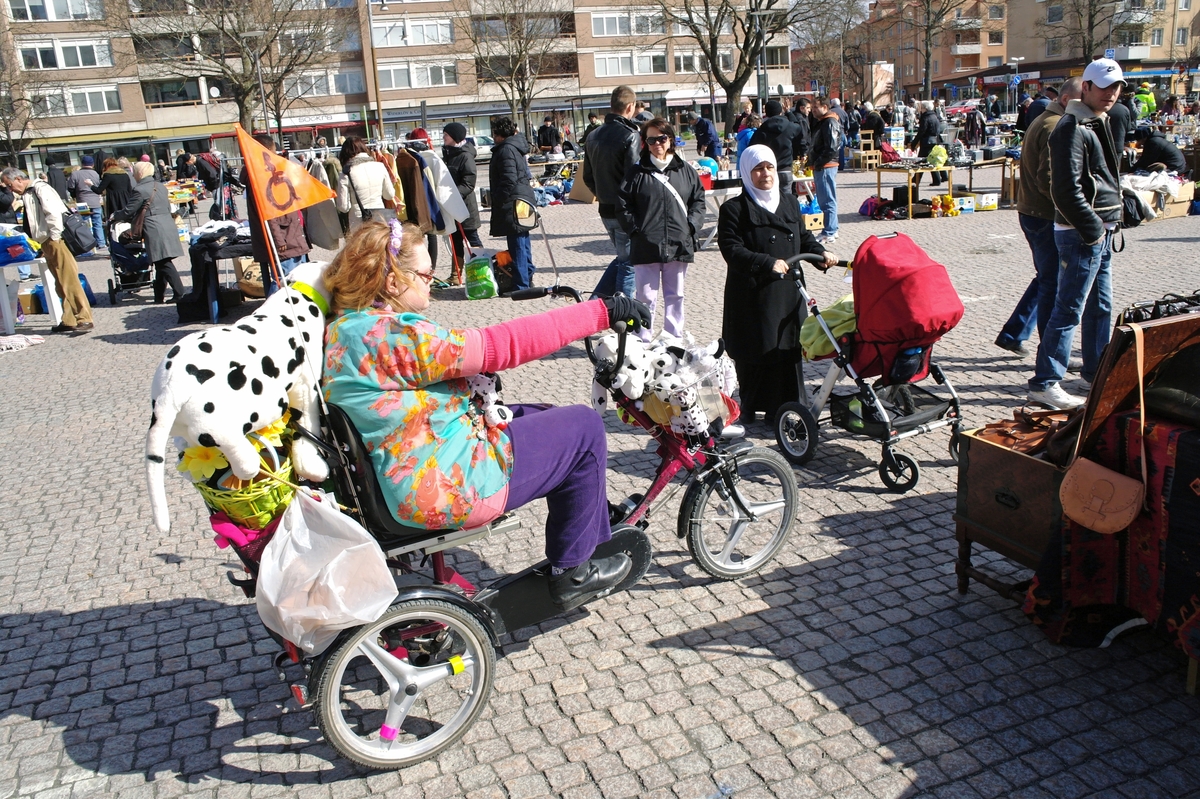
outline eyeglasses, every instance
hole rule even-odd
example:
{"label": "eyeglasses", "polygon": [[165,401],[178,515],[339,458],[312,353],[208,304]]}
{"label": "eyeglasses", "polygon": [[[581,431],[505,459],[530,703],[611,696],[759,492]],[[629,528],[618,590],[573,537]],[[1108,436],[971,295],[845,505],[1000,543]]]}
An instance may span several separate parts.
{"label": "eyeglasses", "polygon": [[671,141],[671,137],[667,135],[662,135],[658,136],[649,136],[644,140],[649,144],[665,144]]}
{"label": "eyeglasses", "polygon": [[404,270],[424,281],[426,285],[430,285],[435,277],[434,271],[426,272],[422,272],[414,270]]}

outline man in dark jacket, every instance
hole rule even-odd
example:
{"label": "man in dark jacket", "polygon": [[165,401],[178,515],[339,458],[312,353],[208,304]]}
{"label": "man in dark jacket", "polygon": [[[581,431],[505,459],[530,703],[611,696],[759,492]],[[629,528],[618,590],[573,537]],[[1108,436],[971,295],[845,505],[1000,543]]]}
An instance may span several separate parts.
{"label": "man in dark jacket", "polygon": [[[918,156],[923,159],[929,156],[933,148],[940,143],[942,125],[934,109],[932,101],[920,101],[919,106],[921,110],[916,136],[916,142],[918,146]],[[947,172],[932,172],[931,185],[935,187],[940,185],[947,177]],[[923,174],[918,172],[913,179],[914,188],[920,185]]]}
{"label": "man in dark jacket", "polygon": [[[311,250],[300,212],[292,212],[266,221],[274,244],[274,254],[278,256],[278,264],[281,275],[287,275],[299,264],[308,261],[307,253]],[[247,215],[251,236],[251,242],[254,258],[261,265],[264,293],[268,297],[278,289],[269,264],[274,260],[267,239],[263,236],[256,196],[252,191],[246,191]],[[275,142],[268,134],[254,135],[254,140],[270,151],[275,152]],[[243,167],[238,179],[243,186],[249,186],[247,170]]]}
{"label": "man in dark jacket", "polygon": [[507,236],[507,248],[513,260],[516,274],[513,290],[530,289],[535,268],[532,262],[532,254],[529,231],[516,224],[515,201],[523,200],[533,206],[536,201],[530,183],[532,177],[526,159],[530,149],[527,141],[510,118],[502,117],[493,123],[492,130],[495,143],[489,165],[489,183],[491,190],[491,236]]}
{"label": "man in dark jacket", "polygon": [[838,228],[836,180],[844,137],[838,115],[832,111],[829,99],[820,95],[813,101],[818,123],[813,135],[809,164],[813,170],[815,192],[824,217],[824,229],[817,239],[823,245],[833,241],[837,238]]}
{"label": "man in dark jacket", "polygon": [[1040,114],[1044,112],[1051,102],[1057,101],[1059,94],[1058,90],[1052,87],[1046,87],[1043,93],[1040,94],[1034,99],[1026,113],[1026,131],[1032,128],[1033,123]]}
{"label": "man in dark jacket", "polygon": [[784,116],[781,103],[776,100],[770,100],[765,105],[767,117],[749,140],[750,145],[763,144],[769,147],[775,154],[780,192],[786,195],[789,191],[792,181],[792,164],[793,158],[792,143],[798,132],[796,126]]}
{"label": "man in dark jacket", "polygon": [[721,138],[716,129],[714,124],[709,120],[690,112],[688,119],[696,139],[698,155],[704,157],[719,158],[722,154],[722,147]]}
{"label": "man in dark jacket", "polygon": [[1115,150],[1105,115],[1117,99],[1125,80],[1117,62],[1099,58],[1086,66],[1082,78],[1082,100],[1071,101],[1050,136],[1051,192],[1056,211],[1054,236],[1059,255],[1059,275],[1056,300],[1038,352],[1035,374],[1029,382],[1029,400],[1058,409],[1077,407],[1085,400],[1067,393],[1059,384],[1066,372],[1075,328],[1082,322],[1083,379],[1090,384],[1099,365],[1100,355],[1111,337],[1111,235],[1120,223],[1123,205]]}
{"label": "man in dark jacket", "polygon": [[807,98],[797,95],[794,99],[792,108],[787,112],[786,116],[797,128],[797,132],[792,142],[793,159],[802,160],[807,157],[811,144],[810,121],[810,113],[809,102]]}
{"label": "man in dark jacket", "polygon": [[597,112],[589,112],[588,117],[589,124],[587,126],[579,139],[579,144],[584,145],[589,134],[590,134],[601,125]]}
{"label": "man in dark jacket", "polygon": [[[1017,207],[1019,223],[1032,253],[1035,275],[995,341],[996,346],[1023,356],[1029,353],[1023,344],[1031,337],[1035,324],[1041,339],[1054,306],[1058,279],[1058,251],[1054,239],[1054,202],[1051,194],[1049,136],[1065,112],[1064,106],[1057,100],[1048,104],[1029,127],[1022,142],[1020,180]],[[1058,97],[1063,104],[1081,97],[1081,79],[1075,76],[1064,83]]]}
{"label": "man in dark jacket", "polygon": [[1125,148],[1132,139],[1136,125],[1135,114],[1126,103],[1118,100],[1108,112],[1108,125],[1118,160],[1118,165],[1122,164]]}
{"label": "man in dark jacket", "polygon": [[443,128],[444,146],[442,152],[447,169],[467,208],[469,217],[461,223],[461,230],[456,228],[451,235],[455,266],[449,284],[458,285],[463,282],[464,240],[476,249],[483,246],[478,234],[480,222],[477,197],[475,189],[477,180],[476,149],[473,143],[468,140],[466,127],[462,123],[451,122]]}
{"label": "man in dark jacket", "polygon": [[1132,165],[1132,171],[1154,171],[1159,163],[1168,171],[1173,171],[1181,175],[1185,174],[1188,170],[1185,156],[1176,145],[1167,140],[1163,133],[1149,128],[1138,128],[1135,132],[1135,138],[1142,146],[1140,158]]}
{"label": "man in dark jacket", "polygon": [[47,161],[47,182],[65,203],[69,201],[67,178],[61,165],[55,162]]}
{"label": "man in dark jacket", "polygon": [[635,295],[634,271],[630,262],[630,240],[617,218],[620,201],[619,192],[627,170],[637,161],[640,150],[639,128],[633,120],[636,98],[633,89],[627,86],[617,86],[610,96],[610,110],[603,124],[588,136],[583,172],[583,181],[597,198],[599,215],[616,251],[616,256],[608,266],[594,290],[592,296],[608,297],[618,292],[630,297]]}
{"label": "man in dark jacket", "polygon": [[861,132],[872,134],[872,141],[874,149],[878,151],[883,140],[885,124],[883,118],[870,101],[863,103],[863,111],[865,115],[861,125]]}
{"label": "man in dark jacket", "polygon": [[545,116],[543,126],[538,129],[537,134],[537,140],[539,148],[543,153],[549,153],[557,146],[561,146],[562,142],[562,136],[558,130],[554,125],[554,118],[551,116]]}
{"label": "man in dark jacket", "polygon": [[850,121],[849,114],[842,106],[840,98],[831,98],[830,103],[829,111],[837,115],[842,133],[841,144],[838,155],[839,159],[839,169],[844,169],[846,148],[848,146]]}

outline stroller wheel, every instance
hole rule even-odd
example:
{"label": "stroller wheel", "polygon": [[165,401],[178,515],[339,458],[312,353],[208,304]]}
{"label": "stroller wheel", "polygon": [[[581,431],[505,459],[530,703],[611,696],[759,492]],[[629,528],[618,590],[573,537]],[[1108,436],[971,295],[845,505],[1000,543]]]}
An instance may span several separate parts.
{"label": "stroller wheel", "polygon": [[775,416],[775,436],[780,449],[789,462],[795,465],[805,465],[815,454],[818,441],[818,424],[809,409],[800,403],[790,402],[781,406]]}
{"label": "stroller wheel", "polygon": [[949,443],[949,453],[951,458],[955,464],[959,463],[961,442],[961,434],[959,426],[953,426]]}
{"label": "stroller wheel", "polygon": [[879,466],[879,472],[882,482],[890,489],[899,493],[907,492],[917,485],[920,476],[919,467],[915,460],[908,456],[903,454],[885,451],[883,459]]}
{"label": "stroller wheel", "polygon": [[118,293],[113,280],[110,278],[107,282],[108,286],[108,295],[110,300],[110,304],[114,306],[118,303]]}

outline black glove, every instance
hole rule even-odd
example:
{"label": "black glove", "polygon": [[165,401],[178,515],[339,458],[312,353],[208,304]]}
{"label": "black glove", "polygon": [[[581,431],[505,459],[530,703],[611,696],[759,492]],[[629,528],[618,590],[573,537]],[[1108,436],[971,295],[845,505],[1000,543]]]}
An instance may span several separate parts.
{"label": "black glove", "polygon": [[649,328],[652,323],[650,311],[645,305],[637,300],[619,293],[603,300],[608,310],[610,326],[616,329],[617,322],[622,322],[631,327],[635,328],[642,327]]}

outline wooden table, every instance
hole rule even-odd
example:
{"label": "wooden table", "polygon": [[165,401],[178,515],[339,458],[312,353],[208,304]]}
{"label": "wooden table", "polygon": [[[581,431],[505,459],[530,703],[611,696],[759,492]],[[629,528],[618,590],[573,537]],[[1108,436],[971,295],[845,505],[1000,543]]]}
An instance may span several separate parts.
{"label": "wooden table", "polygon": [[968,190],[973,192],[973,174],[976,169],[996,166],[1000,166],[1002,170],[1001,183],[1003,186],[1006,169],[1011,160],[1007,156],[999,158],[987,160],[973,163],[965,168],[968,172]]}
{"label": "wooden table", "polygon": [[948,164],[938,168],[928,167],[907,167],[903,168],[887,167],[877,167],[873,170],[877,173],[877,191],[876,196],[882,200],[882,173],[904,173],[906,177],[906,182],[908,193],[908,218],[912,219],[913,205],[913,176],[919,174],[941,172],[947,172],[948,193],[952,193],[953,183],[953,172],[955,168]]}

